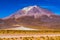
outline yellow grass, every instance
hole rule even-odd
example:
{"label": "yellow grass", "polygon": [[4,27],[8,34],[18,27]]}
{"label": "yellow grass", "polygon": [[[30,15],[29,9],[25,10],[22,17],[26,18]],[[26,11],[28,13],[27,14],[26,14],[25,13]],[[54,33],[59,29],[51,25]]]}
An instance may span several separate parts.
{"label": "yellow grass", "polygon": [[32,33],[30,34],[34,33],[35,35],[35,33],[40,34],[52,34],[50,33],[56,34],[56,33],[60,34],[60,30],[56,30],[52,29],[51,30],[47,29],[48,30],[44,30],[40,29],[42,30],[0,30],[0,34],[9,34],[13,33],[14,34],[18,34],[16,33],[21,34],[21,33],[24,34],[28,34]]}
{"label": "yellow grass", "polygon": [[[0,30],[0,40],[60,40],[60,30],[53,30],[53,29],[52,30],[43,30],[41,29],[41,30]],[[59,34],[58,36],[55,35],[54,37],[53,34]],[[18,35],[18,37],[17,36],[16,37],[11,37],[16,35]],[[36,35],[36,36],[32,36],[32,35]],[[25,36],[25,37],[22,37],[22,36]],[[46,36],[44,36],[46,34]],[[50,35],[50,34],[52,34]],[[29,35],[30,35],[30,36]],[[41,36],[42,35],[42,36]],[[52,36],[51,35],[52,35]],[[5,36],[5,37],[4,37]],[[10,36],[10,37],[9,36]],[[28,37],[29,36],[29,37]]]}

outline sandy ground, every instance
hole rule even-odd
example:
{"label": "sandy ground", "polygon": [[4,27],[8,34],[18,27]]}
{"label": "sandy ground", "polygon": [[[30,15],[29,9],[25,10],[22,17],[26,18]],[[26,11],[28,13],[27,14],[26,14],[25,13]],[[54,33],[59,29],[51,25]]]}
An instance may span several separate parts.
{"label": "sandy ground", "polygon": [[39,30],[37,29],[29,28],[22,26],[19,27],[11,28],[4,29],[7,30]]}

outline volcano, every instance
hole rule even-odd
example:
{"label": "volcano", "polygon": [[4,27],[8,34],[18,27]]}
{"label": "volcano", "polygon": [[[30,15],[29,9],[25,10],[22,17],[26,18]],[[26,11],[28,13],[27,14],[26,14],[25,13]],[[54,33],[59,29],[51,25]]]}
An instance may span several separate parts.
{"label": "volcano", "polygon": [[52,12],[48,10],[35,5],[33,6],[24,7],[23,9],[19,10],[11,15],[7,17],[0,19],[0,29],[13,28],[19,27],[18,28],[22,26],[25,27],[35,29],[60,29],[60,16],[56,15]]}
{"label": "volcano", "polygon": [[17,11],[18,12],[16,12],[8,17],[2,19],[14,18],[16,19],[23,16],[33,16],[37,18],[44,15],[48,16],[53,15],[54,15],[54,14],[46,9],[40,8],[39,6],[33,5],[35,6],[29,6]]}

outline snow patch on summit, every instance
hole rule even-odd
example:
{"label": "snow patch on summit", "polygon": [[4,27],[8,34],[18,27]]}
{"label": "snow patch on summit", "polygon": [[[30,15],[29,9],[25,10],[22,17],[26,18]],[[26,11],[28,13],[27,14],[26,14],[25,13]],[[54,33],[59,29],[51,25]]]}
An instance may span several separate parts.
{"label": "snow patch on summit", "polygon": [[33,8],[38,6],[35,5],[33,6],[31,6],[23,8],[22,11],[23,9],[26,13],[32,9]]}

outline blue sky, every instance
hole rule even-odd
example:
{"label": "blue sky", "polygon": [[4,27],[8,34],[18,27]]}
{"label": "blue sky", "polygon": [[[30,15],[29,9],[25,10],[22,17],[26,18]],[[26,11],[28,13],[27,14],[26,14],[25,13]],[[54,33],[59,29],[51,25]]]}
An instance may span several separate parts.
{"label": "blue sky", "polygon": [[8,16],[12,14],[18,10],[24,8],[22,7],[30,6],[37,5],[43,8],[45,8],[53,12],[58,15],[60,15],[60,0],[0,0],[0,18],[3,18]]}

